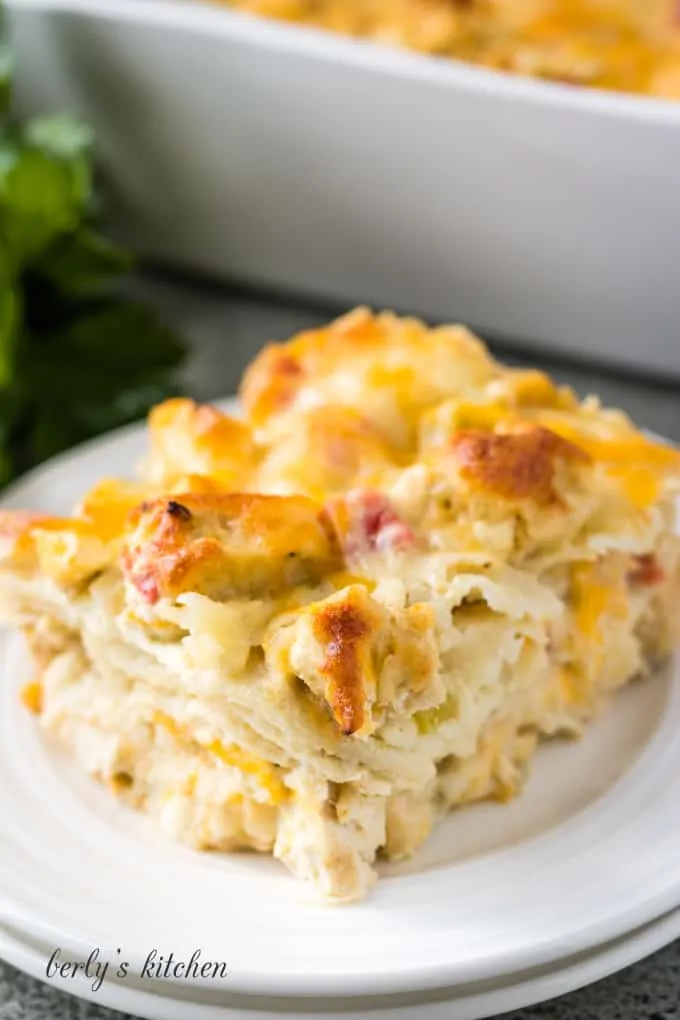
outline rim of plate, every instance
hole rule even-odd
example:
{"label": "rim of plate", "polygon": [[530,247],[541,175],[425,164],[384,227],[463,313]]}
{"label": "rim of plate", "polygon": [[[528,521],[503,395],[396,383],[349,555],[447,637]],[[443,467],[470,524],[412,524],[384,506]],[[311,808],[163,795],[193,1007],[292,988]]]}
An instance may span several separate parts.
{"label": "rim of plate", "polygon": [[[486,989],[462,993],[451,998],[398,1005],[375,1006],[370,1000],[345,1015],[368,1015],[377,1020],[412,1020],[414,1007],[425,1020],[476,1020],[527,1007],[574,992],[624,969],[650,956],[680,936],[680,910],[675,910],[622,938],[607,944],[588,955],[562,962],[555,967],[531,972],[506,985],[494,985]],[[85,1000],[153,1020],[183,1020],[189,1004],[196,1020],[277,1020],[283,1015],[278,1009],[265,1011],[258,1007],[232,1007],[227,1000],[217,1006],[211,1003],[159,996],[136,987],[128,988],[121,984],[105,982],[96,994],[87,982],[80,981],[74,994]],[[0,957],[30,976],[45,983],[45,953],[41,948],[0,927]],[[337,1020],[337,1010],[324,1015],[316,1004],[310,1020]],[[310,1014],[303,999],[298,1006],[298,1015]]]}
{"label": "rim of plate", "polygon": [[[674,739],[680,726],[680,661],[675,659],[665,710],[655,731],[625,774],[576,814],[520,844],[459,863],[397,877],[387,876],[367,902],[339,909],[308,904],[300,884],[263,861],[251,869],[233,855],[215,860],[155,838],[124,809],[108,805],[109,794],[88,803],[60,774],[51,751],[13,695],[22,668],[19,641],[10,638],[0,649],[13,655],[10,681],[0,687],[6,705],[0,720],[0,921],[79,953],[94,945],[111,946],[134,917],[136,931],[128,941],[127,958],[139,963],[146,954],[141,939],[181,927],[180,937],[194,937],[213,916],[222,896],[224,926],[233,907],[238,931],[219,930],[220,945],[229,949],[225,992],[282,995],[353,995],[417,991],[494,978],[543,965],[619,937],[680,904],[680,868],[675,850],[680,830],[680,742]],[[143,448],[143,425],[137,424],[92,441],[45,464],[12,486],[0,503],[60,509],[52,501],[71,503],[99,475],[121,472]],[[74,859],[95,862],[112,887],[103,886]],[[191,915],[182,896],[182,881],[191,883]],[[72,886],[58,886],[65,873]],[[125,919],[110,913],[128,909]]]}

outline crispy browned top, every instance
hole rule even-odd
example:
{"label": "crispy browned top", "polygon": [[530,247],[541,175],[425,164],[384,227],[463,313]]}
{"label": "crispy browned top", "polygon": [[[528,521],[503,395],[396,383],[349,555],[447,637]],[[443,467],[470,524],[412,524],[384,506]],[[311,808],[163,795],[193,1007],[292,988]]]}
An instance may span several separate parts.
{"label": "crispy browned top", "polygon": [[323,500],[352,488],[387,477],[396,467],[393,453],[375,428],[359,413],[351,408],[333,405],[294,414],[277,430],[276,440],[263,456],[257,478],[258,484],[266,491],[298,492]]}
{"label": "crispy browned top", "polygon": [[322,328],[304,331],[285,344],[269,344],[253,361],[244,374],[239,391],[240,397],[251,422],[257,426],[287,409],[295,400],[299,390],[309,382],[313,383],[338,367],[341,361],[384,348],[385,330],[379,316],[372,315],[367,309],[360,308]]}
{"label": "crispy browned top", "polygon": [[304,435],[304,453],[313,460],[314,467],[331,476],[336,476],[341,483],[353,478],[364,463],[383,464],[389,460],[389,451],[379,433],[360,413],[349,407],[316,407],[305,415],[296,431]]}
{"label": "crispy browned top", "polygon": [[346,735],[355,734],[365,723],[366,684],[373,672],[371,660],[372,641],[376,628],[376,623],[370,610],[370,600],[365,590],[351,586],[342,593],[342,598],[331,600],[322,604],[313,619],[313,634],[324,650],[324,658],[320,671],[326,682],[326,699],[336,722]]}
{"label": "crispy browned top", "polygon": [[15,571],[34,573],[46,576],[61,586],[70,587],[90,580],[102,570],[116,561],[124,522],[129,508],[114,498],[106,498],[102,504],[98,504],[98,493],[108,488],[111,496],[114,487],[104,484],[83,501],[81,517],[53,517],[26,511],[7,511],[0,513],[0,564]]}
{"label": "crispy browned top", "polygon": [[414,427],[418,415],[425,407],[450,393],[481,384],[497,374],[498,368],[482,343],[461,325],[431,329],[417,319],[397,317],[388,313],[374,315],[366,308],[360,308],[322,328],[305,332],[283,345],[270,345],[254,360],[245,373],[240,389],[240,397],[249,420],[255,428],[261,428],[294,409],[328,405],[350,406],[365,415],[383,434],[399,441]]}
{"label": "crispy browned top", "polygon": [[555,508],[565,511],[592,490],[620,504],[619,512],[637,515],[680,484],[680,454],[639,434],[623,413],[602,409],[594,398],[583,402],[539,372],[505,368],[462,326],[429,327],[419,320],[358,309],[340,319],[265,350],[246,373],[242,389],[247,420],[239,421],[210,406],[176,398],[158,406],[149,417],[150,451],[142,483],[107,479],[87,494],[70,519],[9,512],[0,517],[0,555],[6,567],[45,574],[64,586],[79,583],[110,567],[116,570],[122,548],[127,599],[153,601],[191,591],[219,598],[278,598],[283,589],[325,581],[346,563],[355,575],[368,576],[380,557],[478,545],[473,518],[481,505],[497,521],[515,514],[514,500],[523,500],[535,526],[526,541],[539,541],[544,517],[556,525]]}
{"label": "crispy browned top", "polygon": [[240,396],[244,406],[248,409],[251,422],[257,426],[273,414],[285,410],[293,401],[298,390],[304,381],[305,371],[299,359],[277,344],[271,344],[263,350],[245,372],[240,387]]}
{"label": "crispy browned top", "polygon": [[500,497],[512,500],[531,499],[542,505],[559,504],[561,500],[554,486],[556,461],[560,460],[587,463],[590,459],[587,453],[574,444],[543,427],[530,427],[525,430],[506,434],[500,434],[471,429],[458,431],[451,440],[460,468],[461,476],[474,486]]}
{"label": "crispy browned top", "polygon": [[143,503],[131,516],[131,533],[124,547],[122,562],[126,577],[146,602],[152,603],[161,597],[175,597],[185,590],[221,598],[241,594],[254,595],[304,583],[318,578],[340,561],[332,530],[321,507],[310,499],[298,496],[286,497],[244,493],[215,494],[189,494]]}
{"label": "crispy browned top", "polygon": [[209,477],[222,484],[213,488],[237,487],[242,488],[249,472],[254,465],[257,455],[249,426],[229,416],[211,405],[199,405],[190,399],[177,398],[165,401],[152,410],[149,416],[150,451],[146,471],[149,480],[154,483],[173,484],[175,480],[195,476]]}

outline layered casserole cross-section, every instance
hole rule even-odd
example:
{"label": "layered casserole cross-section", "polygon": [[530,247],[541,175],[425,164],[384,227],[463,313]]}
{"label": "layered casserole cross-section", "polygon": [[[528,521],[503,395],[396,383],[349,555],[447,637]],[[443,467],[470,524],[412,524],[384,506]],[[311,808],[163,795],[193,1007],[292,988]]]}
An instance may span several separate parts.
{"label": "layered casserole cross-section", "polygon": [[71,518],[7,511],[1,514],[0,610],[26,634],[36,677],[22,692],[26,706],[79,764],[126,802],[154,816],[166,831],[200,849],[269,851],[330,900],[361,899],[376,877],[375,861],[412,855],[445,811],[482,798],[509,799],[520,790],[539,740],[559,734],[577,735],[620,685],[652,668],[673,647],[680,589],[680,544],[674,533],[674,496],[680,486],[680,454],[636,430],[624,414],[578,398],[539,372],[504,367],[463,327],[426,328],[421,322],[358,310],[328,326],[264,349],[243,377],[241,421],[185,399],[171,400],[150,413],[148,452],[139,481],[105,480],[84,496]]}

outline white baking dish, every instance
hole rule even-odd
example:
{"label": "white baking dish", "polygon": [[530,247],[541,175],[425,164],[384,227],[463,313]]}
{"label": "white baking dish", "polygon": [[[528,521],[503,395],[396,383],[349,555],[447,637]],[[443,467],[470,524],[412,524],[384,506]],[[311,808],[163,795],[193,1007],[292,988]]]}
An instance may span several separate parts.
{"label": "white baking dish", "polygon": [[147,253],[196,269],[346,303],[366,301],[439,318],[467,320],[488,334],[680,375],[680,104],[600,93],[518,79],[471,67],[282,25],[183,0],[10,0],[19,62],[19,96],[26,109],[75,107],[95,124],[102,158],[115,184],[123,233]]}

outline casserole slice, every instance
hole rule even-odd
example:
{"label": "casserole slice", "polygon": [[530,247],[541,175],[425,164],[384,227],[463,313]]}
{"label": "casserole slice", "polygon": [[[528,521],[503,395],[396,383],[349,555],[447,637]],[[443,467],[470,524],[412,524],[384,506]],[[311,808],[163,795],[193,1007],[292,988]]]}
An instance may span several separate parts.
{"label": "casserole slice", "polygon": [[139,481],[106,480],[85,496],[70,518],[12,511],[1,513],[0,612],[23,631],[35,664],[35,679],[22,691],[25,704],[71,756],[126,803],[151,815],[171,835],[201,849],[271,852],[327,900],[345,902],[362,898],[376,878],[376,861],[412,855],[446,811],[483,798],[506,800],[518,794],[541,739],[579,733],[623,683],[650,671],[675,645],[680,584],[680,543],[675,534],[675,496],[680,486],[680,454],[638,432],[625,416],[557,386],[541,372],[503,367],[463,326],[429,329],[418,321],[360,309],[326,327],[264,349],[247,371],[241,390],[243,421],[183,399],[155,408],[149,419],[149,452]]}

